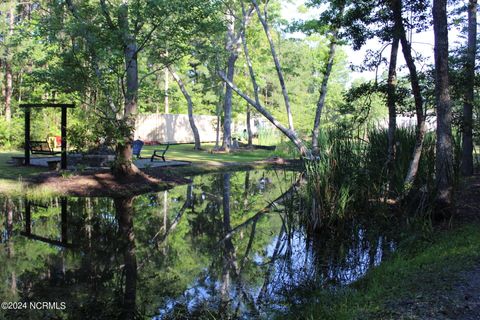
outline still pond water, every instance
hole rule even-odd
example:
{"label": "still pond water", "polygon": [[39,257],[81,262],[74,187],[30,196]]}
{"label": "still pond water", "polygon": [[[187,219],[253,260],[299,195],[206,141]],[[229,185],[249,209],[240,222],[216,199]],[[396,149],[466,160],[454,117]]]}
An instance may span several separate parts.
{"label": "still pond water", "polygon": [[69,319],[114,319],[119,318],[160,319],[231,318],[250,319],[280,317],[293,305],[308,303],[311,290],[322,288],[332,289],[352,283],[393,251],[399,231],[394,222],[387,219],[358,219],[333,230],[312,236],[298,223],[297,214],[302,203],[295,187],[302,177],[299,172],[260,170],[205,175],[192,178],[193,183],[162,192],[121,199],[101,198],[51,198],[32,201],[18,198],[0,198],[1,217],[0,252],[0,301],[64,302],[52,310],[0,311],[6,319],[44,318]]}

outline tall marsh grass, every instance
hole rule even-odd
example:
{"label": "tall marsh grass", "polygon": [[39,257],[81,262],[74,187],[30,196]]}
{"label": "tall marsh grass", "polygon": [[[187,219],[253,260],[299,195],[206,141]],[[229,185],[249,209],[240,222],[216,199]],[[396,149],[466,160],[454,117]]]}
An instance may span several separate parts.
{"label": "tall marsh grass", "polygon": [[278,132],[278,131],[271,128],[266,128],[262,127],[258,129],[257,134],[256,143],[260,145],[269,146],[276,145],[281,142],[281,136]]}
{"label": "tall marsh grass", "polygon": [[307,179],[306,190],[307,199],[311,206],[308,212],[308,221],[313,222],[314,229],[324,223],[324,220],[329,220],[345,216],[347,210],[355,199],[357,175],[359,174],[358,165],[362,158],[363,146],[352,139],[338,139],[333,132],[321,134],[319,138],[320,142],[320,155],[317,159],[305,161],[305,170]]}
{"label": "tall marsh grass", "polygon": [[[385,204],[390,197],[394,199],[405,193],[404,180],[410,164],[416,140],[415,128],[398,128],[396,132],[396,155],[390,174],[387,166],[388,148],[387,129],[375,128],[370,128],[363,137],[346,137],[343,132],[335,131],[324,132],[319,136],[320,155],[316,160],[305,160],[306,183],[302,192],[305,203],[305,217],[310,227],[315,229],[343,218],[353,216],[359,212],[373,212],[377,209],[385,209]],[[419,166],[417,177],[409,195],[408,202],[416,207],[421,201],[423,209],[433,197],[435,189],[435,134],[431,132],[426,134]],[[455,138],[454,143],[455,162],[453,167],[458,168],[459,151],[460,145],[459,140]],[[455,175],[459,170],[455,169]]]}

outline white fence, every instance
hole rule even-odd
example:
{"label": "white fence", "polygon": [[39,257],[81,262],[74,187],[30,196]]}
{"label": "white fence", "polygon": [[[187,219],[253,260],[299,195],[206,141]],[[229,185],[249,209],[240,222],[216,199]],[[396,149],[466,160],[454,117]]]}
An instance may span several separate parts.
{"label": "white fence", "polygon": [[[194,139],[187,115],[183,114],[149,114],[145,115],[138,115],[136,120],[135,133],[135,139],[140,139],[146,142],[175,143],[193,143]],[[195,115],[194,117],[196,125],[198,129],[201,142],[214,142],[216,139],[216,116],[200,115]]]}

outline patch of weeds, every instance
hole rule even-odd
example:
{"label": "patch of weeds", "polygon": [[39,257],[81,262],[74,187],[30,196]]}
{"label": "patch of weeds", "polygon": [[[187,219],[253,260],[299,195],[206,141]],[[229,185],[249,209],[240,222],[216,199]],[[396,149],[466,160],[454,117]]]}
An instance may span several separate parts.
{"label": "patch of weeds", "polygon": [[74,173],[70,171],[68,171],[64,170],[66,171],[61,171],[61,174],[62,178],[66,178],[64,179],[70,178],[75,175],[74,174]]}

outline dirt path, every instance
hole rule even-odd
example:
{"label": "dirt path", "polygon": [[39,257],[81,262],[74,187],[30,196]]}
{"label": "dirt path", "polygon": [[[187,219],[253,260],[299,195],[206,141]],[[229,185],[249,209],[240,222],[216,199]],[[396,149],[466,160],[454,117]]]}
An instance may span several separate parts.
{"label": "dirt path", "polygon": [[462,274],[462,281],[456,283],[452,292],[452,296],[456,297],[457,301],[452,309],[452,315],[455,319],[470,320],[476,320],[480,319],[480,265],[476,265],[475,268]]}
{"label": "dirt path", "polygon": [[[444,284],[444,289],[424,294],[419,294],[413,299],[398,302],[390,311],[393,313],[387,319],[412,319],[445,320],[449,319],[470,320],[480,320],[480,261],[473,261],[462,272],[440,279]],[[480,225],[480,175],[468,179],[464,182],[456,196],[456,212],[451,222],[455,225],[476,224]],[[421,286],[429,287],[429,283],[424,283]]]}
{"label": "dirt path", "polygon": [[[446,317],[451,319],[476,320],[480,320],[480,262],[477,262],[471,270],[466,270],[460,275],[461,280],[455,283],[452,290],[449,295],[453,303],[450,313],[447,312]],[[463,223],[470,223],[480,221],[480,176],[476,175],[466,181],[462,190],[457,196],[457,219]]]}

